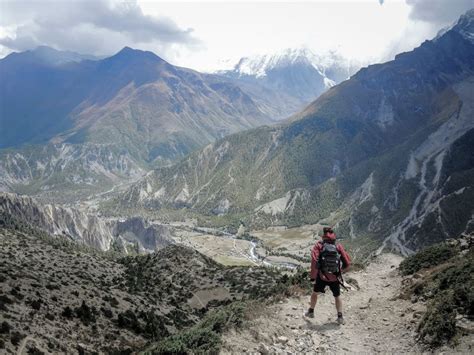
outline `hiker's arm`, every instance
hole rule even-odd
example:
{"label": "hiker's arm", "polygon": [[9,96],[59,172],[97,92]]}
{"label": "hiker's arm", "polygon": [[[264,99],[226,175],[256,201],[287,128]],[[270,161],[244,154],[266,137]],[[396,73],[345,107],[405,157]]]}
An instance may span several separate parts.
{"label": "hiker's arm", "polygon": [[313,282],[316,279],[318,271],[317,266],[317,261],[319,257],[319,252],[320,252],[318,247],[317,244],[313,247],[311,255],[311,268],[310,277]]}
{"label": "hiker's arm", "polygon": [[350,269],[351,261],[350,257],[341,244],[340,251],[342,263],[343,264],[342,267],[341,271],[344,273],[348,271]]}

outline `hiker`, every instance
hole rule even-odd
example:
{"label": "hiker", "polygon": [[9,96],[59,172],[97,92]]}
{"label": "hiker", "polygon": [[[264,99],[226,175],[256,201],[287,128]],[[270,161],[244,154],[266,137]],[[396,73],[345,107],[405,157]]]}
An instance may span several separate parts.
{"label": "hiker", "polygon": [[335,299],[335,303],[337,311],[337,322],[344,325],[344,320],[342,312],[342,303],[340,295],[340,288],[343,283],[342,277],[342,273],[348,270],[351,261],[349,256],[341,244],[336,243],[336,235],[331,227],[324,227],[323,231],[322,240],[316,242],[312,250],[311,259],[311,281],[315,281],[310,301],[310,307],[304,315],[310,318],[314,318],[314,309],[316,305],[319,293],[325,293],[326,286],[329,286]]}

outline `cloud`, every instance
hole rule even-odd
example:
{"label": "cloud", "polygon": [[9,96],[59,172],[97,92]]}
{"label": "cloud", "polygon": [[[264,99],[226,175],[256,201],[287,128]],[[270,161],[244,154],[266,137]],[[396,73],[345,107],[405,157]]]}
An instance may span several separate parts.
{"label": "cloud", "polygon": [[474,7],[474,3],[473,0],[406,0],[407,5],[411,6],[410,19],[417,21],[421,21],[429,23],[437,27],[447,26],[457,20],[461,14]]}
{"label": "cloud", "polygon": [[142,43],[165,52],[176,46],[181,46],[193,48],[200,45],[200,41],[193,36],[193,30],[189,28],[183,29],[170,19],[166,17],[154,17],[143,13],[142,9],[136,1],[119,2],[110,0],[36,1],[21,1],[2,0],[2,16],[0,16],[0,27],[9,34],[0,37],[0,45],[12,50],[27,50],[39,45],[47,45],[63,50],[71,50],[84,53],[97,54],[109,54],[126,45],[139,47]]}
{"label": "cloud", "polygon": [[409,7],[409,20],[405,27],[401,30],[400,35],[390,41],[385,51],[381,56],[381,60],[384,61],[394,59],[395,55],[402,52],[409,51],[418,46],[425,40],[434,38],[440,30],[456,22],[462,14],[473,7],[473,0],[406,0],[406,3]]}

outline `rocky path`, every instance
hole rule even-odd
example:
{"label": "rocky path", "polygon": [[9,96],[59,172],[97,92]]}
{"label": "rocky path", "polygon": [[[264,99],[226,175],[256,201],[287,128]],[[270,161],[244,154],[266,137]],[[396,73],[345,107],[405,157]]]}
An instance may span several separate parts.
{"label": "rocky path", "polygon": [[232,331],[224,337],[223,354],[232,354],[244,352],[270,354],[274,353],[295,354],[324,352],[335,353],[403,353],[420,351],[414,340],[416,324],[423,306],[396,298],[400,290],[401,280],[396,269],[402,258],[392,254],[381,254],[364,270],[350,273],[345,277],[355,279],[360,289],[353,288],[343,294],[345,325],[340,326],[335,322],[336,314],[333,297],[328,289],[325,295],[319,297],[314,319],[307,319],[302,315],[308,306],[308,296],[290,298],[263,311],[261,315],[254,319],[249,326],[242,330]]}

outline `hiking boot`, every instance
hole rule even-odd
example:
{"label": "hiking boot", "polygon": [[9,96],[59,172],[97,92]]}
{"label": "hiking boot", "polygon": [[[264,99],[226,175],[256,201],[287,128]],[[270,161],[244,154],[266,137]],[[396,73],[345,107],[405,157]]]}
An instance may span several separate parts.
{"label": "hiking boot", "polygon": [[305,317],[310,318],[314,318],[314,311],[307,310],[304,314]]}
{"label": "hiking boot", "polygon": [[340,325],[344,325],[345,323],[344,319],[342,315],[338,315],[337,319],[337,323]]}

